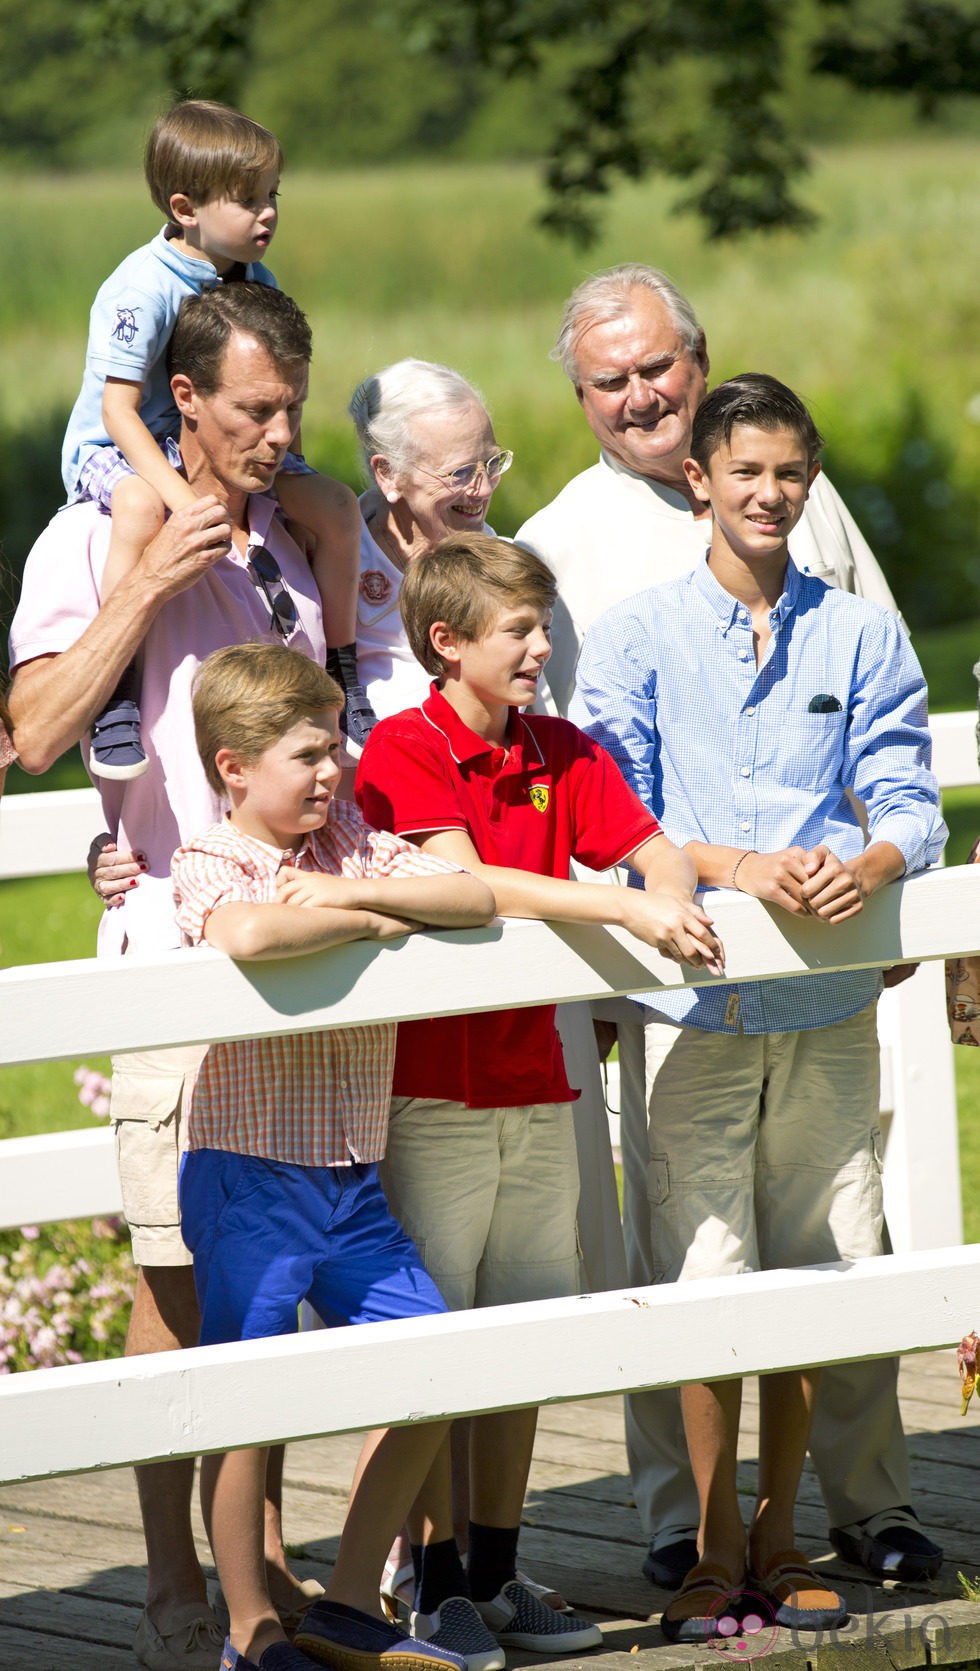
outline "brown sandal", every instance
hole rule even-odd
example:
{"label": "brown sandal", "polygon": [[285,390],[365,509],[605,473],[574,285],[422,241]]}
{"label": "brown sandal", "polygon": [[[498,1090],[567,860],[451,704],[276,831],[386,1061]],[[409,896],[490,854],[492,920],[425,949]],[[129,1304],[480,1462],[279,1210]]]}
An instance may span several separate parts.
{"label": "brown sandal", "polygon": [[743,1586],[721,1567],[711,1562],[700,1562],[690,1570],[677,1594],[662,1614],[660,1624],[665,1638],[672,1643],[701,1643],[722,1635],[734,1634],[733,1629],[721,1630],[722,1622],[738,1619],[738,1607]]}
{"label": "brown sandal", "polygon": [[774,1622],[781,1627],[798,1630],[831,1630],[843,1624],[848,1616],[846,1603],[837,1592],[829,1588],[813,1570],[804,1554],[795,1548],[777,1554],[763,1570],[751,1572],[747,1583],[757,1588],[773,1608]]}

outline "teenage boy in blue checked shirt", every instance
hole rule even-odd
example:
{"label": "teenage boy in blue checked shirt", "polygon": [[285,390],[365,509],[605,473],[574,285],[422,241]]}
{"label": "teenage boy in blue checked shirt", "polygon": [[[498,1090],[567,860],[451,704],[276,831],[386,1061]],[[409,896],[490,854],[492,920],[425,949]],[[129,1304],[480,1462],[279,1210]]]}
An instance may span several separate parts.
{"label": "teenage boy in blue checked shirt", "polygon": [[[712,509],[711,544],[704,563],[690,575],[639,594],[610,610],[586,636],[572,716],[613,754],[636,791],[696,863],[702,885],[737,888],[799,916],[813,915],[830,926],[854,916],[877,888],[938,860],[946,835],[932,773],[924,677],[902,629],[885,609],[834,589],[794,567],[789,547],[819,465],[820,438],[802,401],[772,377],[748,374],[716,387],[697,412],[685,471],[696,497]],[[623,1155],[628,1188],[642,1189],[649,1204],[648,1269],[659,1282],[879,1254],[883,1221],[877,1142],[879,1071],[875,1012],[882,972],[863,970],[660,995],[646,1033],[649,1134]],[[701,1505],[700,1558],[662,1618],[669,1640],[698,1641],[715,1635],[731,1594],[747,1583],[770,1598],[777,1622],[799,1629],[827,1629],[845,1618],[844,1607],[793,1546],[793,1506],[806,1449],[818,1370],[763,1377],[758,1499],[747,1541],[734,1482],[741,1387],[738,1380],[681,1389],[685,1430]],[[867,844],[846,792],[866,803],[870,833]]]}

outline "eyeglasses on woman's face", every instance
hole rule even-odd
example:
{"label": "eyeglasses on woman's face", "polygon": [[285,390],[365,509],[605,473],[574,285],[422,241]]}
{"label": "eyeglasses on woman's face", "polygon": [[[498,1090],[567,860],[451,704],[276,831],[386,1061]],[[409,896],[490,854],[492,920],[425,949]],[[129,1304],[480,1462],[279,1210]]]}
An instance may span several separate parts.
{"label": "eyeglasses on woman's face", "polygon": [[494,486],[513,463],[513,450],[505,449],[494,454],[487,459],[470,462],[442,472],[434,472],[419,465],[415,466],[421,473],[448,484],[453,491],[464,491],[474,483],[481,472],[485,475],[489,483]]}

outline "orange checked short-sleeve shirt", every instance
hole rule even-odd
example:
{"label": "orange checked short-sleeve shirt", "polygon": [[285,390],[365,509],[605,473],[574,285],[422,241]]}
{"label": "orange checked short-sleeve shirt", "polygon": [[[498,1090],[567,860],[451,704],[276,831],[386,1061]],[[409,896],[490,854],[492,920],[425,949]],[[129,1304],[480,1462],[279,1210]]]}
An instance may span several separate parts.
{"label": "orange checked short-sleeve shirt", "polygon": [[[338,1166],[379,1160],[385,1151],[396,1029],[394,1022],[374,1026],[290,1034],[275,1037],[213,1044],[205,1056],[193,1090],[187,1146],[245,1153],[300,1166]],[[228,822],[212,827],[176,852],[171,865],[179,925],[192,945],[201,944],[209,914],[222,904],[275,902],[277,874],[282,866],[351,877],[426,875],[460,868],[422,852],[397,836],[370,830],[353,804],[334,801],[325,827],[309,836],[297,852],[275,848],[239,832]]]}

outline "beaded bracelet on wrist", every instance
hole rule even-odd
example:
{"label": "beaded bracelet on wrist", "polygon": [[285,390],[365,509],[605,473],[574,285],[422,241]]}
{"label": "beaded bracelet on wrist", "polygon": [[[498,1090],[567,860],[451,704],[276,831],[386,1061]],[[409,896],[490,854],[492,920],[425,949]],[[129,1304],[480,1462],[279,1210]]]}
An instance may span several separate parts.
{"label": "beaded bracelet on wrist", "polygon": [[745,891],[738,888],[736,879],[739,868],[746,858],[758,850],[744,850],[735,863],[731,875],[730,886],[737,891]]}

